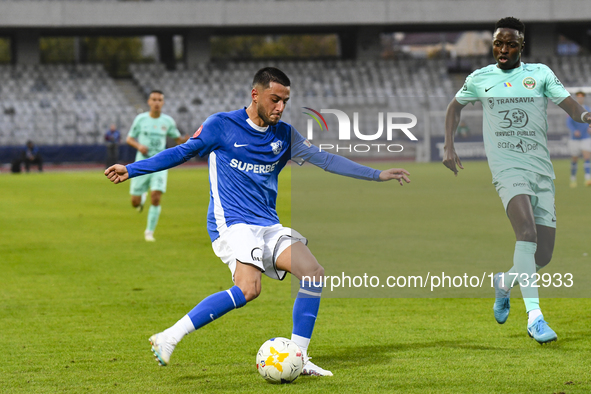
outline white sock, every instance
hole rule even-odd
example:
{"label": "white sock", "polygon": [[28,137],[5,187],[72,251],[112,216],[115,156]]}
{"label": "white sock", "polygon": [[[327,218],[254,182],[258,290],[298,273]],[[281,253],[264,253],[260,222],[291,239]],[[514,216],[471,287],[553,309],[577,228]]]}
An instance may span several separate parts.
{"label": "white sock", "polygon": [[528,313],[528,325],[531,325],[537,317],[542,315],[542,313],[540,309],[535,309],[529,312]]}
{"label": "white sock", "polygon": [[309,345],[310,341],[310,338],[306,338],[292,333],[291,338],[291,340],[297,344],[302,352],[302,353],[304,357],[304,360],[306,363],[308,358],[307,353],[307,349]]}
{"label": "white sock", "polygon": [[145,192],[141,195],[141,205],[144,205],[147,199],[147,194],[149,193]]}
{"label": "white sock", "polygon": [[196,330],[189,316],[186,315],[171,327],[165,330],[164,333],[170,337],[175,341],[175,344],[181,341],[184,336]]}

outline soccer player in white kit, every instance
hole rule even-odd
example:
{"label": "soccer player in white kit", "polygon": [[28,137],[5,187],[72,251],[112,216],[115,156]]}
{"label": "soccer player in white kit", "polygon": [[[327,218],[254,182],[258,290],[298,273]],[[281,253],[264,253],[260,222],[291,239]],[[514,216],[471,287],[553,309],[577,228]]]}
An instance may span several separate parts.
{"label": "soccer player in white kit", "polygon": [[[276,210],[278,175],[290,159],[299,164],[307,161],[330,172],[359,179],[378,181],[398,180],[400,184],[410,181],[406,170],[397,168],[381,171],[360,165],[345,158],[322,151],[308,141],[290,125],[280,120],[290,95],[290,79],[277,68],[268,67],[260,70],[255,75],[251,92],[252,101],[248,108],[211,115],[186,143],[166,150],[151,158],[128,165],[114,165],[105,170],[105,175],[116,184],[133,177],[178,165],[197,155],[209,155],[210,201],[208,212],[208,230],[214,251],[230,269],[235,286],[209,296],[171,327],[151,337],[152,351],[161,365],[167,365],[174,348],[183,337],[234,309],[242,307],[260,295],[262,273],[272,278],[282,280],[288,271],[300,280],[300,289],[294,303],[292,340],[298,344],[304,355],[303,375],[332,376],[331,372],[317,366],[310,361],[307,351],[319,308],[324,270],[306,245],[307,241],[300,233],[280,225]],[[303,276],[315,278],[311,281],[302,281]]]}

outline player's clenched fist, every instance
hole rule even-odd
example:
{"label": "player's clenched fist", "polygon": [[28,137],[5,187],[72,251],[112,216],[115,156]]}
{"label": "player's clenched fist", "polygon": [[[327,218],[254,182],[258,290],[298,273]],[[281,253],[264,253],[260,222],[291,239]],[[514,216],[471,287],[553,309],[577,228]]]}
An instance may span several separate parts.
{"label": "player's clenched fist", "polygon": [[104,173],[110,181],[116,184],[123,182],[129,178],[129,174],[128,174],[126,166],[118,164],[116,164],[106,169]]}

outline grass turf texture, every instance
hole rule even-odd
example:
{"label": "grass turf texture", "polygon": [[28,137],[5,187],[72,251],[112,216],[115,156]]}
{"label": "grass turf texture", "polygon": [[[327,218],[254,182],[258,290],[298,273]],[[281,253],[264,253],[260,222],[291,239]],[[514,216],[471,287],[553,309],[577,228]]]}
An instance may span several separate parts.
{"label": "grass turf texture", "polygon": [[[148,336],[173,324],[205,296],[232,286],[228,269],[214,256],[204,225],[209,195],[206,169],[173,169],[154,243],[143,241],[146,213],[138,214],[129,205],[128,184],[113,186],[98,172],[0,175],[1,236],[0,241],[0,336],[3,350],[0,368],[0,392],[14,393],[95,392],[105,393],[270,392],[533,393],[588,393],[591,389],[588,355],[591,348],[587,298],[555,298],[542,300],[544,315],[559,335],[559,341],[542,347],[527,337],[523,301],[513,298],[511,317],[502,327],[493,320],[492,298],[324,298],[310,351],[316,363],[336,373],[333,378],[299,377],[292,385],[272,386],[261,379],[254,367],[256,350],[270,336],[290,336],[292,299],[289,284],[263,279],[263,293],[253,304],[232,312],[184,339],[174,353],[170,367],[158,367],[149,350]],[[457,178],[440,164],[402,164],[411,172],[413,183],[402,188],[394,184],[373,184],[348,179],[351,195],[364,194],[364,186],[379,187],[363,211],[346,198],[336,199],[327,207],[320,197],[309,204],[301,204],[301,197],[323,192],[322,181],[332,176],[314,168],[293,168],[293,182],[287,169],[281,177],[278,207],[283,223],[292,225],[310,239],[312,250],[324,266],[338,268],[339,261],[376,258],[370,236],[355,242],[370,242],[370,246],[360,253],[347,226],[348,217],[334,213],[351,211],[392,217],[390,227],[375,230],[388,232],[398,246],[396,260],[419,266],[424,260],[466,260],[478,265],[480,270],[509,269],[514,239],[484,162],[469,162]],[[559,227],[553,264],[558,272],[560,263],[589,265],[591,217],[590,188],[568,188],[568,161],[555,162]],[[310,181],[310,190],[293,190],[294,203],[290,202],[291,188],[302,185],[300,174]],[[289,217],[292,204],[295,211],[315,218]],[[339,230],[344,235],[341,244],[337,244]]]}

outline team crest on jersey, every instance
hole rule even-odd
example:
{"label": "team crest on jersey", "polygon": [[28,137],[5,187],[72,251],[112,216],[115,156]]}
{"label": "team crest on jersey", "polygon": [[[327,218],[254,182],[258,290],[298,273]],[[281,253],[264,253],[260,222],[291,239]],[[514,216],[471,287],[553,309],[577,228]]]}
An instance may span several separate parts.
{"label": "team crest on jersey", "polygon": [[527,77],[523,79],[523,86],[528,89],[534,89],[536,85],[536,80],[532,77]]}
{"label": "team crest on jersey", "polygon": [[487,99],[488,105],[490,109],[493,109],[494,105],[494,98],[491,97]]}
{"label": "team crest on jersey", "polygon": [[162,131],[166,131],[166,126],[163,126],[161,127]]}
{"label": "team crest on jersey", "polygon": [[282,146],[282,141],[278,140],[278,141],[273,142],[270,144],[272,148],[272,150],[274,154],[278,154],[281,152]]}

